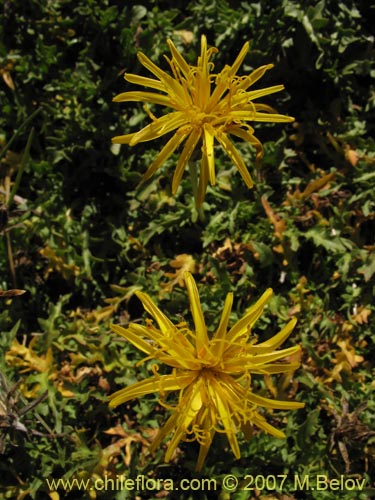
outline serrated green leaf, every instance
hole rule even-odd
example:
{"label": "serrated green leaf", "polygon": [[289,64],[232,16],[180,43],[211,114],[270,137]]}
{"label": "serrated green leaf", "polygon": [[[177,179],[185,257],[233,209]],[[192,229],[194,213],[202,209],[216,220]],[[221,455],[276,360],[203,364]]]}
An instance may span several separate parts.
{"label": "serrated green leaf", "polygon": [[350,240],[334,235],[329,229],[321,227],[314,227],[303,234],[308,239],[312,240],[316,246],[321,246],[330,252],[337,253],[342,253],[353,248],[354,244]]}

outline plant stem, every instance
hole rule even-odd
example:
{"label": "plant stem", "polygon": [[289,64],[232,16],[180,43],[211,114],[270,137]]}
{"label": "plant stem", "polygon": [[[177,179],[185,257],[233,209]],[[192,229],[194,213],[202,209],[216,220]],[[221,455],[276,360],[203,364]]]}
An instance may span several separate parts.
{"label": "plant stem", "polygon": [[189,164],[189,170],[192,188],[193,193],[195,201],[195,208],[198,217],[201,222],[204,222],[205,219],[203,207],[198,205],[198,184],[197,163],[194,161],[190,161]]}
{"label": "plant stem", "polygon": [[23,129],[37,116],[42,109],[41,107],[40,107],[33,112],[20,126],[16,131],[0,153],[0,160],[4,157],[7,151],[10,147],[11,145],[18,136]]}
{"label": "plant stem", "polygon": [[8,199],[7,204],[8,209],[13,201],[15,195],[18,189],[23,173],[28,160],[31,146],[34,134],[34,127],[30,131],[25,149],[22,158],[17,174],[16,178]]}

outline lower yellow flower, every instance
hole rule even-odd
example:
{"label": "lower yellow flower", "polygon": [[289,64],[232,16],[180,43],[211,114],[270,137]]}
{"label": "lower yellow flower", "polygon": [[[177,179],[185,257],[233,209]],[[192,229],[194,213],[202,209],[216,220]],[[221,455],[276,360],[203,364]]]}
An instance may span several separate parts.
{"label": "lower yellow flower", "polygon": [[[254,338],[249,341],[252,328],[273,293],[269,288],[233,327],[228,330],[228,323],[234,294],[229,293],[226,298],[221,318],[216,332],[210,337],[204,320],[197,288],[192,275],[186,271],[184,275],[195,329],[191,331],[185,323],[174,325],[159,309],[146,293],[136,292],[145,309],[157,322],[158,328],[148,319],[146,326],[133,323],[126,328],[112,324],[112,330],[124,337],[147,355],[146,359],[154,359],[171,367],[172,373],[160,376],[154,369],[154,376],[118,391],[110,396],[110,406],[115,407],[132,399],[148,394],[160,393],[161,404],[174,411],[159,432],[151,447],[151,451],[155,450],[168,435],[173,433],[164,460],[169,461],[181,440],[189,441],[197,440],[201,446],[196,469],[201,469],[216,432],[225,433],[235,457],[240,459],[240,451],[236,435],[241,429],[247,437],[253,425],[279,438],[285,437],[284,433],[271,425],[258,410],[259,407],[271,409],[292,410],[302,408],[305,404],[298,402],[274,400],[254,394],[251,385],[251,374],[271,375],[296,370],[300,363],[279,361],[296,353],[301,348],[297,346],[276,350],[288,337],[297,322],[293,318],[282,330],[269,340],[258,344]],[[172,406],[165,401],[170,391],[179,391],[177,404]]]}

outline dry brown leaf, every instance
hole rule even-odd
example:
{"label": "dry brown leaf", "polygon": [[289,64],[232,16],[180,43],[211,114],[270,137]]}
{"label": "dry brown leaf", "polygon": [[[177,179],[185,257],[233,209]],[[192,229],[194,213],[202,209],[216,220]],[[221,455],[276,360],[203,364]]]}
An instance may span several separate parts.
{"label": "dry brown leaf", "polygon": [[48,372],[51,370],[53,361],[52,352],[50,347],[45,354],[39,356],[34,350],[33,347],[38,337],[34,337],[30,342],[29,346],[21,345],[16,338],[13,341],[10,350],[5,355],[5,359],[10,366],[15,366],[21,368],[20,373],[31,372],[29,371]]}
{"label": "dry brown leaf", "polygon": [[11,90],[15,90],[15,86],[10,72],[6,70],[2,70],[1,73],[2,73],[2,77],[5,83]]}
{"label": "dry brown leaf", "polygon": [[331,173],[324,175],[321,177],[312,181],[308,184],[304,190],[300,195],[301,198],[306,198],[310,196],[311,194],[316,192],[322,189],[335,177],[335,173]]}
{"label": "dry brown leaf", "polygon": [[171,267],[177,270],[173,273],[166,272],[165,276],[171,280],[166,283],[161,283],[162,288],[161,293],[171,293],[173,289],[177,284],[182,287],[184,286],[184,272],[188,272],[193,273],[196,271],[196,263],[194,258],[189,254],[181,254],[176,256],[176,258],[170,262]]}
{"label": "dry brown leaf", "polygon": [[337,344],[341,350],[332,361],[335,365],[331,371],[327,371],[328,377],[324,380],[326,384],[334,380],[338,382],[342,382],[341,373],[342,372],[349,374],[351,373],[353,368],[364,361],[363,356],[357,355],[354,348],[350,343],[349,339],[348,339],[337,342]]}
{"label": "dry brown leaf", "polygon": [[56,252],[50,247],[46,246],[39,251],[42,256],[47,259],[49,263],[49,267],[45,270],[45,278],[47,278],[51,272],[55,271],[62,275],[65,280],[68,280],[74,276],[78,276],[80,272],[80,268],[74,264],[69,264],[65,262],[61,257],[57,256]]}
{"label": "dry brown leaf", "polygon": [[194,34],[192,31],[186,30],[174,30],[173,34],[181,37],[182,43],[185,45],[190,45],[194,40]]}
{"label": "dry brown leaf", "polygon": [[345,157],[348,162],[354,167],[358,163],[359,157],[358,153],[355,150],[351,149],[348,147],[345,151]]}
{"label": "dry brown leaf", "polygon": [[[357,355],[355,354],[355,350],[353,346],[350,343],[348,339],[337,342],[337,344],[341,349],[343,354],[350,365],[352,369],[353,368],[357,366],[357,364],[362,363],[364,360],[363,356]],[[340,355],[339,353],[338,358]]]}
{"label": "dry brown leaf", "polygon": [[355,322],[361,325],[365,323],[368,323],[368,318],[372,311],[364,306],[360,306],[354,315],[352,315],[351,319]]}
{"label": "dry brown leaf", "polygon": [[25,291],[27,290],[17,289],[12,289],[5,291],[4,291],[0,289],[0,297],[8,298],[10,297],[22,295],[27,292]]}
{"label": "dry brown leaf", "polygon": [[283,234],[286,228],[286,223],[285,221],[280,215],[276,214],[268,202],[268,201],[265,196],[262,196],[261,201],[267,216],[271,223],[273,224],[274,228],[274,233],[276,237],[280,240],[284,239],[283,238]]}

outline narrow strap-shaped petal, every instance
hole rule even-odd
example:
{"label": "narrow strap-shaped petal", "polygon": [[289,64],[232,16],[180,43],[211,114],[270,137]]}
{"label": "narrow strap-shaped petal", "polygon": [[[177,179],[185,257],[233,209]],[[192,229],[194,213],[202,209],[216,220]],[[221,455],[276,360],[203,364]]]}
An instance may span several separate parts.
{"label": "narrow strap-shaped petal", "polygon": [[173,40],[168,39],[167,42],[172,55],[177,65],[186,79],[188,79],[190,74],[190,66],[186,61],[181,54],[176,48],[172,41]]}
{"label": "narrow strap-shaped petal", "polygon": [[217,358],[221,360],[224,350],[226,346],[226,337],[228,324],[232,306],[233,302],[233,293],[228,293],[226,297],[219,325],[214,336],[211,341],[211,351]]}
{"label": "narrow strap-shaped petal", "polygon": [[184,171],[189,160],[201,136],[201,132],[200,128],[193,128],[184,146],[179,158],[175,171],[172,182],[172,193],[175,194],[179,185]]}
{"label": "narrow strap-shaped petal", "polygon": [[270,299],[272,295],[272,289],[268,288],[258,300],[255,304],[250,307],[245,314],[231,329],[227,334],[227,338],[228,342],[233,343],[239,338],[244,335],[249,335],[250,331],[252,327],[263,311],[264,307]]}
{"label": "narrow strap-shaped petal", "polygon": [[144,66],[152,73],[157,77],[158,77],[168,91],[169,95],[179,99],[183,100],[184,94],[183,88],[179,82],[152,62],[148,57],[141,52],[140,51],[137,55],[140,62]]}
{"label": "narrow strap-shaped petal", "polygon": [[198,413],[200,412],[203,404],[201,389],[202,384],[204,383],[202,379],[198,379],[196,383],[192,385],[188,393],[184,396],[183,400],[179,403],[178,407],[175,411],[179,414],[175,432],[169,444],[165,457],[165,461],[169,462],[179,442],[185,435],[189,428],[196,418]]}
{"label": "narrow strap-shaped petal", "polygon": [[112,143],[115,144],[130,144],[134,138],[134,136],[138,133],[132,133],[130,134],[123,135],[119,136],[116,136],[112,138]]}
{"label": "narrow strap-shaped petal", "polygon": [[176,329],[171,321],[167,317],[155,304],[151,298],[146,294],[139,291],[134,292],[141,302],[146,311],[156,320],[159,326],[162,333],[166,335],[168,331]]}
{"label": "narrow strap-shaped petal", "polygon": [[258,163],[262,157],[263,155],[263,147],[261,142],[251,133],[250,132],[239,127],[233,127],[228,130],[228,131],[230,135],[234,135],[240,138],[254,146],[256,150],[256,163]]}
{"label": "narrow strap-shaped petal", "polygon": [[158,104],[169,107],[173,107],[172,102],[170,97],[150,92],[138,91],[130,91],[119,94],[113,98],[113,102],[128,102],[133,101]]}
{"label": "narrow strap-shaped petal", "polygon": [[[268,373],[268,368],[272,369],[272,362],[294,354],[300,350],[300,346],[294,346],[289,348],[264,354],[247,356],[230,357],[225,361],[223,363],[223,371],[234,374],[244,373],[245,370],[251,373]],[[288,372],[288,369],[284,370]]]}
{"label": "narrow strap-shaped petal", "polygon": [[168,419],[166,423],[160,428],[158,433],[157,435],[151,444],[150,448],[149,449],[151,453],[155,450],[168,435],[176,428],[178,419],[179,418],[179,414],[177,411],[172,413],[172,414]]}
{"label": "narrow strap-shaped petal", "polygon": [[279,439],[283,439],[286,437],[284,432],[276,428],[267,422],[265,418],[257,412],[254,412],[251,418],[252,423],[254,424],[261,429]]}
{"label": "narrow strap-shaped petal", "polygon": [[297,402],[293,401],[288,401],[274,400],[257,395],[252,392],[248,392],[246,396],[247,400],[256,405],[264,407],[270,409],[291,410],[303,408],[305,406],[304,403]]}
{"label": "narrow strap-shaped petal", "polygon": [[140,142],[149,141],[159,137],[168,133],[178,128],[187,123],[187,119],[186,114],[179,111],[176,111],[164,116],[159,118],[137,132],[133,137],[129,144],[131,146],[135,145]]}
{"label": "narrow strap-shaped petal", "polygon": [[256,366],[250,370],[252,374],[260,374],[264,375],[273,374],[292,372],[296,370],[300,367],[300,363],[295,362],[293,363],[275,363],[273,364]]}
{"label": "narrow strap-shaped petal", "polygon": [[209,348],[209,341],[207,332],[207,328],[205,323],[202,311],[198,292],[196,284],[192,275],[188,272],[184,272],[184,279],[185,283],[188,293],[190,303],[190,307],[194,322],[195,327],[196,347],[196,354],[199,359],[207,357],[207,352]]}
{"label": "narrow strap-shaped petal", "polygon": [[[156,332],[146,327],[132,323],[127,330],[121,329],[121,327],[117,327],[120,334],[126,338],[142,350],[149,354],[153,353],[155,358],[171,366],[179,368],[194,369],[198,369],[200,365],[194,356],[195,349],[183,335],[178,332],[175,332],[176,328],[163,312],[157,307],[149,296],[143,292],[137,291],[136,294],[141,301],[145,309],[157,322],[161,331],[160,335]],[[154,341],[154,344],[149,344],[140,338],[138,332],[142,334]],[[155,346],[159,346],[162,350],[160,353],[156,354]]]}
{"label": "narrow strap-shaped petal", "polygon": [[196,204],[198,208],[202,206],[207,188],[209,176],[209,172],[208,169],[209,169],[206,155],[203,154],[201,158],[200,171],[198,189],[197,195]]}
{"label": "narrow strap-shaped petal", "polygon": [[230,140],[225,133],[217,133],[216,136],[217,139],[223,147],[226,153],[236,166],[240,173],[246,184],[249,188],[253,187],[253,181],[246,167],[241,155]]}
{"label": "narrow strap-shaped petal", "polygon": [[[214,107],[216,107],[216,112],[220,110],[220,105],[219,101],[222,97],[229,89],[231,84],[231,80],[230,67],[226,65],[220,73],[216,76],[215,87],[205,107],[205,112],[208,114],[213,111]],[[228,102],[223,102],[222,109],[228,107]]]}
{"label": "narrow strap-shaped petal", "polygon": [[131,328],[124,328],[118,325],[110,325],[110,327],[114,332],[123,337],[130,342],[141,351],[147,354],[152,354],[155,350],[155,346],[146,341],[138,335],[133,332]]}
{"label": "narrow strap-shaped petal", "polygon": [[204,130],[203,153],[206,157],[207,161],[207,165],[210,184],[213,185],[215,184],[215,170],[214,147],[214,141],[215,131],[213,127],[208,124],[204,124],[203,128]]}
{"label": "narrow strap-shaped petal", "polygon": [[114,393],[109,396],[110,404],[109,402],[110,407],[115,407],[132,399],[141,397],[147,394],[159,392],[180,390],[193,382],[197,375],[193,373],[186,374],[186,373],[178,375],[173,373],[169,375],[155,376],[149,378],[122,389]]}
{"label": "narrow strap-shaped petal", "polygon": [[218,384],[213,376],[210,380],[210,384],[208,384],[208,389],[210,393],[211,397],[214,402],[219,415],[230,445],[233,452],[236,458],[239,459],[241,455],[236,435],[237,430],[232,419],[232,414],[229,406],[227,403],[227,399],[223,393],[222,395],[222,389],[220,384]]}
{"label": "narrow strap-shaped petal", "polygon": [[183,141],[184,141],[188,134],[188,132],[184,133],[181,129],[175,133],[164,146],[157,156],[155,160],[151,164],[144,175],[144,179],[146,180],[150,178],[165,162],[174,152]]}
{"label": "narrow strap-shaped petal", "polygon": [[231,67],[230,66],[231,74],[233,76],[235,75],[242,64],[249,50],[250,45],[249,42],[245,42]]}
{"label": "narrow strap-shaped petal", "polygon": [[255,365],[271,363],[277,360],[291,355],[300,350],[300,346],[298,345],[287,348],[279,350],[273,350],[270,352],[263,354],[261,354],[246,356],[243,359],[245,366],[251,365]]}
{"label": "narrow strap-shaped petal", "polygon": [[209,431],[210,433],[210,438],[205,442],[200,444],[200,448],[198,457],[195,469],[196,471],[200,471],[202,468],[209,450],[212,443],[213,438],[216,432],[213,428]]}
{"label": "narrow strap-shaped petal", "polygon": [[274,65],[272,64],[267,64],[255,69],[251,74],[243,78],[241,82],[239,84],[237,88],[239,90],[245,90],[252,85],[261,78],[263,77],[266,71],[274,67]]}
{"label": "narrow strap-shaped petal", "polygon": [[263,96],[267,95],[284,90],[284,85],[276,85],[274,86],[268,87],[256,90],[250,91],[246,93],[248,100],[253,100]]}
{"label": "narrow strap-shaped petal", "polygon": [[168,92],[168,91],[165,86],[161,81],[150,78],[137,75],[133,74],[125,73],[124,78],[127,82],[147,87],[154,88],[155,90],[159,90],[164,92]]}
{"label": "narrow strap-shaped petal", "polygon": [[160,353],[155,354],[155,357],[161,362],[180,369],[199,370],[204,362],[196,358],[196,349],[184,335],[177,331],[169,338],[165,337],[159,338],[159,344],[162,349]]}
{"label": "narrow strap-shaped petal", "polygon": [[205,106],[208,101],[210,94],[210,89],[211,85],[209,75],[209,66],[208,59],[207,40],[204,34],[201,37],[201,54],[198,60],[196,78],[196,97],[197,103],[200,109],[204,109]]}
{"label": "narrow strap-shaped petal", "polygon": [[271,338],[261,343],[247,346],[247,354],[258,354],[270,352],[278,348],[289,336],[293,330],[297,322],[297,318],[292,318],[282,330]]}
{"label": "narrow strap-shaped petal", "polygon": [[276,122],[274,123],[283,122],[294,122],[294,117],[279,114],[265,113],[259,112],[257,111],[255,112],[251,110],[247,111],[244,111],[235,111],[231,112],[231,116],[236,119],[241,120],[248,121],[271,122]]}
{"label": "narrow strap-shaped petal", "polygon": [[258,111],[265,111],[268,113],[273,114],[277,114],[277,112],[275,109],[268,105],[260,103],[254,103],[255,110]]}

